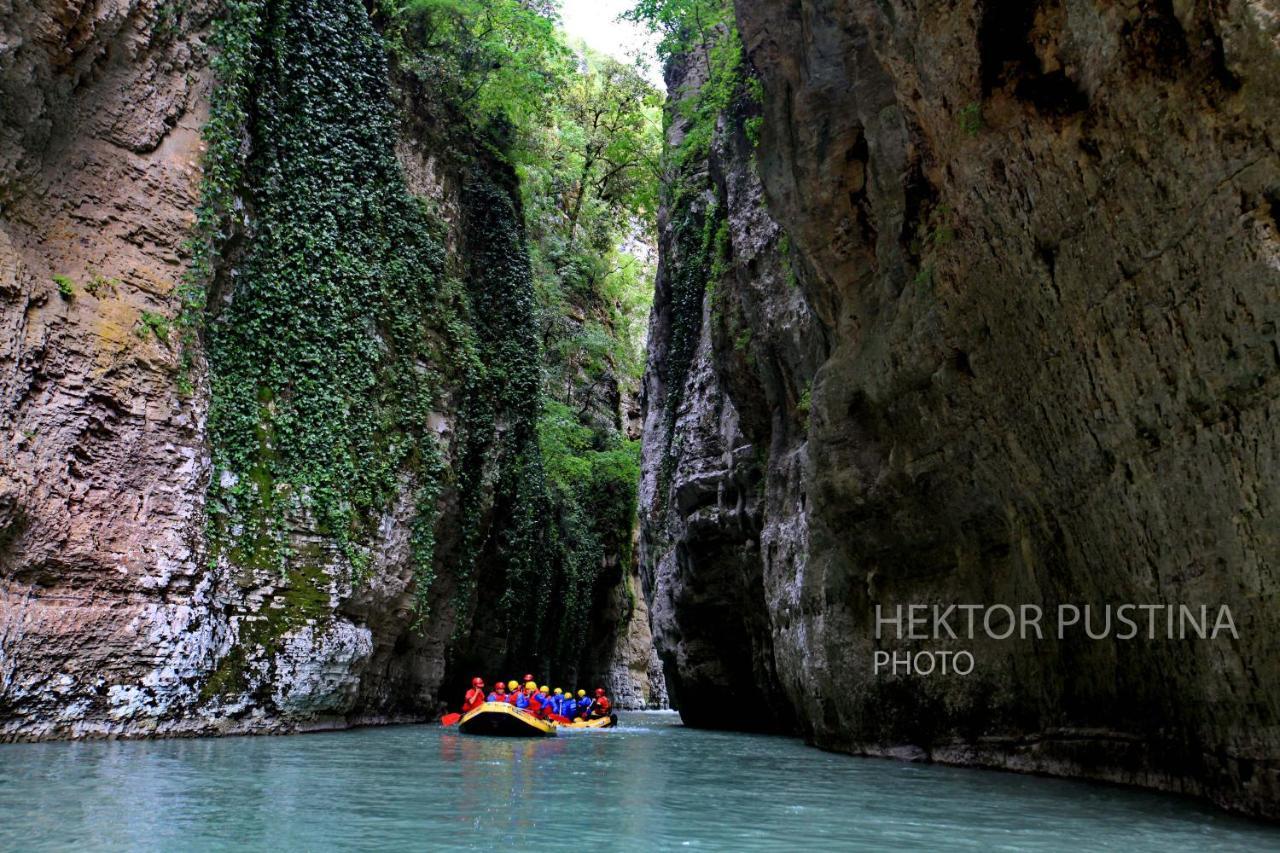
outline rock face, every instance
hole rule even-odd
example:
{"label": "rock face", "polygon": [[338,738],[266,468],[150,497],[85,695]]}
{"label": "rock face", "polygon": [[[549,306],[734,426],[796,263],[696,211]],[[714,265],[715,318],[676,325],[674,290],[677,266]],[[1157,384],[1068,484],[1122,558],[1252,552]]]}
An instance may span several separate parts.
{"label": "rock face", "polygon": [[[0,731],[3,735],[115,730],[131,724],[146,727],[191,697],[192,682],[218,643],[207,604],[210,582],[193,543],[200,528],[208,465],[201,443],[205,408],[199,399],[183,405],[175,388],[176,353],[155,335],[140,336],[144,314],[171,315],[171,290],[184,265],[182,252],[196,198],[207,65],[194,40],[161,34],[157,10],[135,1],[79,5],[18,2],[5,16],[0,81],[4,105],[0,143],[0,324],[0,436]],[[193,4],[190,14],[198,30],[205,4]]]}
{"label": "rock face", "polygon": [[[435,715],[451,656],[493,668],[507,659],[507,634],[475,620],[477,590],[502,590],[502,569],[473,554],[505,511],[499,461],[513,406],[442,367],[437,409],[427,415],[425,431],[440,452],[431,569],[422,580],[419,484],[408,473],[360,546],[361,571],[314,517],[292,512],[279,521],[291,558],[278,567],[266,565],[251,547],[210,546],[209,508],[246,473],[217,469],[210,424],[211,367],[201,351],[185,369],[175,321],[182,307],[178,284],[189,265],[191,230],[201,195],[202,129],[211,111],[210,4],[115,0],[90,4],[19,0],[0,24],[0,396],[0,740],[64,737],[283,732]],[[479,152],[461,152],[436,104],[409,85],[386,92],[376,73],[358,83],[396,101],[401,137],[394,147],[403,184],[440,220],[444,272],[455,282],[480,278],[480,258],[523,259],[510,168]],[[635,703],[665,701],[647,677],[647,619],[642,605],[613,613],[618,646],[599,663]],[[362,3],[246,4],[303,29],[348,14],[360,51],[379,44]],[[236,199],[238,235],[221,258],[212,292],[219,312],[241,298],[237,260],[256,237],[250,193]],[[487,431],[465,426],[462,411],[491,406]],[[507,304],[532,304],[515,279],[504,283]],[[265,144],[247,131],[240,151],[251,157]],[[427,619],[420,624],[422,583],[429,583]],[[513,315],[489,312],[486,322],[519,322]],[[614,596],[626,594],[621,570]],[[474,227],[498,218],[504,227]]]}
{"label": "rock face", "polygon": [[624,710],[661,710],[670,707],[662,665],[654,646],[647,603],[641,592],[641,581],[637,563],[632,563],[620,583],[604,583],[603,599],[593,606],[592,633],[587,645],[590,658],[579,683],[602,686],[616,708]]}
{"label": "rock face", "polygon": [[[655,635],[675,701],[689,722],[716,722],[712,700],[746,689],[777,700],[733,724],[795,729],[823,748],[1097,778],[1199,794],[1238,811],[1280,816],[1280,690],[1276,677],[1280,348],[1277,116],[1280,111],[1280,22],[1268,4],[1045,2],[957,4],[924,12],[907,3],[759,2],[735,4],[747,56],[763,85],[763,123],[755,159],[769,214],[754,205],[741,117],[723,119],[709,165],[728,223],[725,262],[701,307],[698,344],[677,399],[666,388],[666,360],[679,336],[682,221],[668,212],[648,379],[642,549]],[[1124,603],[1230,606],[1239,640],[1090,640],[1079,630],[1061,640],[875,640],[875,605],[968,603],[1117,605]],[[872,671],[875,650],[969,650],[977,662],[971,675],[896,676]]]}
{"label": "rock face", "polygon": [[[825,351],[824,335],[798,288],[788,259],[778,248],[784,237],[765,209],[760,181],[750,162],[750,147],[740,127],[723,122],[708,161],[687,163],[677,180],[691,189],[660,213],[660,266],[649,337],[641,495],[641,563],[657,652],[664,662],[672,702],[690,724],[766,729],[790,725],[791,713],[776,675],[760,544],[780,528],[793,528],[800,505],[793,493],[765,490],[766,459],[794,469],[803,463],[805,448],[795,446],[802,427],[792,413],[803,391],[794,378],[814,371]],[[694,55],[667,68],[668,92],[692,95],[706,79],[706,64]],[[667,145],[678,148],[690,126],[673,106]],[[803,549],[803,540],[782,536],[788,548]],[[700,236],[714,232],[724,235],[711,246]],[[716,272],[729,251],[733,264]],[[685,366],[683,377],[673,365]]]}

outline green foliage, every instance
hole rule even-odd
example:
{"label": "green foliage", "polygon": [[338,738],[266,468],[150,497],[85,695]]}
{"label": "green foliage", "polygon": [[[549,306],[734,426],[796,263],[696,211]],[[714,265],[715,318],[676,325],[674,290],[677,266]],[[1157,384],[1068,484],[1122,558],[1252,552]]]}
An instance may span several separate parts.
{"label": "green foliage", "polygon": [[796,269],[796,263],[792,248],[790,235],[784,231],[778,239],[778,251],[782,261],[784,277],[788,288],[795,289],[799,287],[799,281]]}
{"label": "green foliage", "polygon": [[[558,31],[552,7],[522,0],[390,0],[379,7],[381,35],[358,0],[229,0],[213,34],[215,75],[202,190],[177,320],[185,391],[203,337],[212,395],[208,422],[214,469],[208,504],[210,549],[243,569],[276,577],[268,618],[241,622],[240,641],[204,686],[208,696],[245,689],[245,669],[257,654],[270,654],[286,632],[329,614],[331,580],[321,567],[344,557],[353,585],[365,582],[376,525],[408,483],[414,490],[410,537],[417,627],[424,625],[432,599],[437,501],[450,474],[460,507],[455,596],[459,627],[468,626],[480,576],[501,583],[501,624],[523,626],[517,641],[531,659],[553,656],[570,667],[579,660],[601,569],[612,555],[627,561],[636,509],[638,449],[599,408],[609,391],[638,382],[651,286],[661,130],[659,96],[633,68],[597,56],[572,57]],[[388,89],[388,50],[402,73],[418,78],[472,137],[456,155],[464,170],[461,281],[446,274],[439,223],[407,190],[395,156],[396,120]],[[448,401],[457,404],[458,458],[447,469],[428,422]],[[301,548],[288,533],[300,522],[324,535],[327,544]],[[497,152],[519,170],[520,186],[508,185],[491,158]],[[168,336],[168,320],[145,313],[138,331]],[[445,381],[458,395],[441,399]]]}
{"label": "green foliage", "polygon": [[740,96],[745,83],[743,54],[740,38],[726,5],[721,12],[724,19],[723,27],[710,42],[704,42],[702,49],[708,68],[707,77],[694,94],[677,94],[676,109],[690,122],[690,126],[676,154],[678,158],[702,158],[707,155],[719,117],[730,110]]}
{"label": "green foliage", "polygon": [[706,224],[707,229],[714,222],[716,230],[708,237],[704,235],[704,243],[709,243],[711,264],[709,271],[709,281],[718,281],[729,273],[731,258],[731,240],[727,215],[708,217]]}
{"label": "green foliage", "polygon": [[591,602],[605,562],[612,554],[623,567],[629,564],[631,553],[631,531],[636,517],[640,443],[623,439],[615,433],[609,436],[582,424],[576,412],[563,404],[548,400],[539,428],[541,452],[546,468],[550,511],[556,522],[551,533],[556,546],[559,575],[555,588],[562,607],[555,629],[559,638],[555,651],[562,667],[572,667],[581,655]]}
{"label": "green foliage", "polygon": [[557,27],[555,5],[527,0],[383,0],[383,11],[390,23],[386,34],[405,68],[436,90],[441,97],[471,114],[477,125],[525,127],[539,122],[549,95],[558,91],[573,72],[573,59]]}
{"label": "green foliage", "polygon": [[96,296],[110,292],[114,292],[121,284],[120,280],[112,277],[106,277],[100,274],[94,274],[89,281],[84,287],[85,291],[91,295]]}
{"label": "green foliage", "polygon": [[[532,609],[541,623],[551,602],[539,557],[546,544],[540,521],[545,507],[545,489],[537,434],[542,378],[531,273],[523,233],[510,193],[478,171],[465,188],[464,197],[468,288],[477,336],[478,358],[484,368],[468,382],[463,414],[469,440],[458,473],[463,509],[463,566],[459,566],[458,607],[465,608],[472,598],[477,575],[473,568],[481,548],[484,471],[500,412],[506,423],[498,450],[499,471],[493,514],[495,522],[488,534],[493,541],[491,559],[502,567],[507,586],[501,598],[503,624],[516,624],[509,617]],[[538,636],[525,638],[536,649]]]}
{"label": "green foliage", "polygon": [[689,187],[675,196],[671,212],[672,230],[675,235],[675,247],[669,258],[671,335],[665,371],[667,426],[668,440],[673,430],[675,415],[683,398],[685,381],[701,334],[703,301],[709,283],[716,282],[723,268],[717,236],[728,231],[721,226],[727,218],[714,199],[708,204],[704,194]]}
{"label": "green foliage", "polygon": [[686,61],[706,63],[706,76],[694,87],[685,87],[670,93],[670,103],[676,114],[688,122],[685,134],[678,147],[669,153],[677,164],[706,158],[720,116],[731,113],[744,122],[744,131],[753,146],[758,142],[761,122],[746,113],[757,111],[763,97],[763,88],[748,70],[731,3],[727,0],[639,0],[626,15],[628,19],[642,24],[661,36],[659,55],[667,59],[677,55],[685,55]]}
{"label": "green foliage", "polygon": [[[549,486],[554,490],[566,493],[575,493],[582,499],[614,495],[622,500],[621,525],[630,529],[630,520],[627,505],[634,511],[634,487],[639,475],[638,442],[622,439],[616,434],[602,437],[590,427],[583,424],[571,408],[559,402],[547,401],[539,427],[539,440]],[[609,504],[615,500],[594,505],[597,510],[610,510]]]}
{"label": "green foliage", "polygon": [[167,344],[172,321],[163,315],[147,311],[142,311],[139,317],[139,324],[135,332],[139,338],[144,339],[150,334],[160,341]]}
{"label": "green foliage", "polygon": [[56,274],[51,278],[57,287],[60,296],[64,299],[72,299],[75,295],[75,285],[73,280],[67,275]]}
{"label": "green foliage", "polygon": [[153,30],[155,40],[160,43],[166,42],[178,34],[182,27],[183,19],[188,9],[188,0],[166,0],[158,4],[155,23]]}
{"label": "green foliage", "polygon": [[251,91],[260,55],[264,11],[268,0],[223,0],[221,17],[214,24],[211,39],[215,84],[210,95],[209,116],[201,132],[206,149],[202,164],[202,177],[194,227],[185,248],[191,260],[175,291],[181,306],[174,324],[179,328],[180,350],[179,391],[188,396],[193,389],[191,377],[205,324],[207,296],[223,246],[234,230],[230,219],[242,183]]}
{"label": "green foliage", "polygon": [[591,605],[607,564],[629,563],[638,476],[638,443],[623,439],[618,428],[618,396],[636,393],[643,368],[643,341],[652,294],[658,180],[661,139],[660,96],[634,68],[584,50],[576,73],[545,104],[541,125],[522,129],[518,160],[546,364],[543,411],[539,424],[539,448],[546,479],[545,556],[552,568],[548,588],[559,606],[542,630],[558,671],[572,670],[582,655]]}
{"label": "green foliage", "polygon": [[634,6],[623,16],[628,20],[646,25],[649,29],[662,37],[658,47],[659,57],[665,61],[678,54],[686,53],[697,47],[705,48],[717,36],[717,30],[727,21],[727,16],[732,10],[724,0],[637,0]]}
{"label": "green foliage", "polygon": [[970,136],[976,136],[984,126],[984,121],[981,104],[976,101],[968,104],[959,111],[958,118],[961,129]]}
{"label": "green foliage", "polygon": [[[212,394],[208,421],[214,468],[209,499],[211,549],[246,570],[275,573],[282,585],[278,600],[263,610],[271,619],[242,622],[240,644],[209,681],[214,689],[238,687],[246,656],[255,648],[269,652],[276,639],[306,620],[328,614],[328,578],[319,566],[343,555],[357,584],[370,562],[363,543],[406,482],[417,490],[412,545],[419,606],[428,599],[440,460],[428,418],[437,407],[438,365],[454,356],[453,368],[465,371],[474,335],[463,319],[465,295],[443,282],[443,253],[424,210],[408,193],[394,153],[396,123],[388,93],[386,55],[362,5],[354,0],[312,0],[307,3],[230,3],[216,35],[222,49],[207,139],[209,146],[191,270],[182,287],[184,343],[204,328]],[[204,293],[242,197],[254,218],[237,224],[251,233],[226,288],[229,298],[210,303]],[[307,518],[334,543],[313,554],[300,554],[288,535],[289,519]],[[144,314],[144,326],[160,332]]]}
{"label": "green foliage", "polygon": [[809,420],[811,405],[811,384],[805,386],[796,405],[796,412],[803,429],[807,429]]}
{"label": "green foliage", "polygon": [[545,106],[542,125],[526,131],[519,169],[544,341],[553,392],[571,387],[579,371],[587,371],[589,385],[614,372],[637,381],[643,369],[643,335],[652,294],[660,138],[659,95],[634,68],[587,52],[576,75]]}
{"label": "green foliage", "polygon": [[509,589],[503,603],[520,610],[520,624],[536,626],[524,647],[550,658],[556,671],[573,671],[582,656],[592,604],[607,565],[625,565],[629,561],[638,476],[638,444],[622,438],[617,421],[620,396],[635,393],[644,367],[643,341],[652,294],[661,134],[660,96],[636,69],[584,49],[574,70],[542,98],[538,120],[515,126],[511,155],[518,169],[544,363],[541,412],[537,428],[536,465],[523,453],[525,499],[520,503],[534,514],[519,525],[531,539],[537,570],[521,575],[522,560],[508,564]]}

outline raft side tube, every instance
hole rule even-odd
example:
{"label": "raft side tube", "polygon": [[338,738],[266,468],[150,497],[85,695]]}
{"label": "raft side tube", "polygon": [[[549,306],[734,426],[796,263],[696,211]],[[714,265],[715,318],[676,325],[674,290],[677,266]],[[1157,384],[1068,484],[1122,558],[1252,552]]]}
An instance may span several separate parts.
{"label": "raft side tube", "polygon": [[588,720],[576,720],[568,724],[562,724],[561,728],[572,729],[590,729],[611,728],[617,725],[618,719],[616,714],[611,713],[609,716],[596,718]]}
{"label": "raft side tube", "polygon": [[537,718],[528,712],[503,702],[485,702],[480,706],[463,716],[458,725],[459,730],[467,734],[507,737],[536,737],[555,736],[557,727],[555,723]]}

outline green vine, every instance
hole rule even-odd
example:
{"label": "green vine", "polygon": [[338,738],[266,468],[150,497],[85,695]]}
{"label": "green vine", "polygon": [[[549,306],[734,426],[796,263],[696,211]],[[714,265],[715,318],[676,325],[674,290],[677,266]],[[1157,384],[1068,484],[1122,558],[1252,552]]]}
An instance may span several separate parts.
{"label": "green vine", "polygon": [[[260,3],[232,3],[219,29],[218,85],[209,126],[205,185],[180,320],[185,353],[203,328],[212,390],[208,425],[214,468],[209,501],[209,539],[214,560],[223,552],[239,570],[275,577],[276,599],[263,610],[270,618],[245,622],[237,651],[225,659],[211,682],[237,688],[249,648],[271,651],[277,638],[309,618],[327,618],[331,579],[321,568],[342,557],[354,586],[364,582],[371,559],[367,548],[380,520],[407,485],[415,491],[411,541],[418,623],[426,616],[434,559],[434,525],[443,467],[429,419],[441,406],[442,371],[468,373],[474,333],[464,318],[466,295],[445,280],[443,250],[423,206],[409,194],[394,154],[396,126],[383,47],[362,4],[353,0],[280,0]],[[298,526],[320,532],[331,545],[298,547],[289,531]],[[243,249],[234,257],[218,256],[237,228],[243,232]]]}
{"label": "green vine", "polygon": [[[448,129],[455,164],[463,174],[461,268],[456,279],[446,269],[440,224],[409,191],[394,152],[398,129],[389,89],[388,47],[360,0],[229,0],[213,34],[215,74],[201,194],[175,326],[181,353],[181,387],[190,393],[199,352],[206,353],[210,397],[208,431],[214,464],[208,499],[210,559],[228,561],[246,586],[269,582],[269,599],[240,622],[238,640],[204,685],[205,698],[249,689],[248,670],[268,660],[286,633],[330,617],[342,580],[356,588],[367,580],[378,523],[406,496],[411,502],[410,549],[414,575],[414,627],[422,631],[431,613],[438,504],[446,486],[456,493],[459,511],[458,547],[451,551],[457,629],[464,632],[479,618],[523,626],[508,642],[531,659],[580,659],[598,578],[607,553],[628,555],[639,465],[635,442],[596,440],[574,452],[588,464],[567,481],[558,467],[549,478],[538,309],[517,184],[490,128],[502,123],[490,113],[465,147],[466,130]],[[429,423],[452,407],[458,457],[447,465]],[[498,613],[473,614],[479,579],[497,584]],[[409,51],[415,28],[396,28],[396,51]],[[487,102],[500,111],[504,92],[495,90]],[[345,580],[329,576],[334,565],[348,567]],[[160,335],[159,321],[143,320],[143,328]],[[456,124],[460,110],[456,103],[444,112]],[[453,44],[437,46],[446,61]]]}
{"label": "green vine", "polygon": [[192,233],[185,246],[190,261],[176,291],[180,307],[175,322],[179,332],[180,353],[179,390],[189,396],[193,390],[192,372],[204,327],[207,295],[222,248],[233,229],[231,217],[242,182],[251,92],[261,49],[259,43],[266,0],[224,0],[222,17],[215,22],[211,36],[212,60],[215,84],[210,96],[210,113],[201,133],[205,146],[199,197]]}
{"label": "green vine", "polygon": [[[504,565],[508,592],[501,599],[505,617],[525,603],[541,540],[533,527],[543,491],[542,472],[536,444],[536,424],[540,412],[541,354],[535,330],[532,280],[523,235],[510,193],[476,169],[463,193],[468,271],[467,284],[476,332],[478,366],[465,388],[464,421],[467,433],[464,455],[458,471],[463,541],[456,606],[465,618],[477,581],[476,566],[485,545],[484,537],[496,537],[498,552],[494,557]],[[500,412],[505,423],[498,454],[498,476],[494,528],[486,531],[481,517],[487,459],[493,452],[493,439]],[[459,617],[460,630],[471,620]]]}

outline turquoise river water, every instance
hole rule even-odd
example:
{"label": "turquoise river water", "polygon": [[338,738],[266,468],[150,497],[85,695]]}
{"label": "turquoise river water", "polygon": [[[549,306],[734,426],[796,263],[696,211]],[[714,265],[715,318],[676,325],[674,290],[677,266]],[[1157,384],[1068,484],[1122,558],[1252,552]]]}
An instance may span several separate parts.
{"label": "turquoise river water", "polygon": [[1222,814],[1184,798],[1085,783],[834,755],[806,747],[794,739],[685,729],[673,713],[624,714],[617,730],[568,733],[542,741],[470,737],[436,726],[405,726],[286,737],[0,745],[0,850],[377,850],[512,849],[566,853],[666,850],[1104,850],[1143,851],[1280,849],[1280,829]]}

